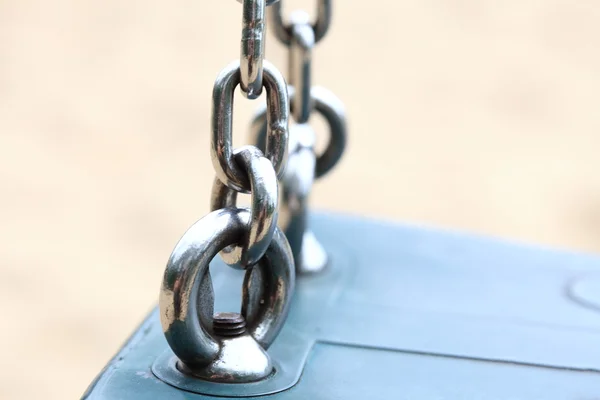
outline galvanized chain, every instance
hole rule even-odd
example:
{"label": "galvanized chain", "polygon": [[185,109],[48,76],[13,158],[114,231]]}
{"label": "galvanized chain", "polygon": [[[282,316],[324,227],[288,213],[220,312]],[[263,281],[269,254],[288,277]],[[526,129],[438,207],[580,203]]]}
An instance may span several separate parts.
{"label": "galvanized chain", "polygon": [[[211,196],[211,213],[194,224],[184,235],[172,253],[165,272],[159,301],[162,326],[168,343],[178,359],[178,370],[210,381],[235,383],[256,381],[270,375],[274,369],[266,350],[279,332],[287,316],[295,278],[293,256],[287,240],[277,227],[279,195],[278,178],[283,176],[288,150],[288,133],[289,103],[287,86],[281,73],[264,59],[265,9],[274,0],[243,0],[243,24],[240,60],[232,63],[222,70],[214,83],[212,111],[211,159],[216,173]],[[264,152],[254,145],[234,149],[232,142],[232,125],[234,92],[238,84],[247,98],[255,99],[266,89]],[[208,263],[220,252],[226,264],[246,270],[241,313],[221,313],[214,315],[214,296]],[[236,208],[237,192],[251,193],[251,209]]]}
{"label": "galvanized chain", "polygon": [[[333,94],[324,88],[312,86],[312,54],[314,46],[323,39],[329,28],[332,15],[332,0],[317,0],[317,13],[315,21],[311,24],[309,14],[303,11],[297,11],[291,14],[290,23],[284,23],[282,12],[282,0],[274,4],[269,10],[269,15],[276,37],[288,47],[289,73],[289,90],[291,105],[291,114],[297,125],[290,127],[290,143],[287,169],[281,180],[283,192],[279,225],[286,234],[292,248],[298,273],[312,273],[320,271],[326,266],[328,258],[326,253],[308,228],[308,199],[314,180],[321,177],[331,170],[342,156],[346,142],[346,120],[343,105]],[[314,110],[326,119],[330,131],[328,145],[321,155],[316,154],[315,146],[316,140],[315,134],[308,124]],[[251,126],[251,133],[254,142],[264,149],[268,144],[267,108],[259,108]]]}

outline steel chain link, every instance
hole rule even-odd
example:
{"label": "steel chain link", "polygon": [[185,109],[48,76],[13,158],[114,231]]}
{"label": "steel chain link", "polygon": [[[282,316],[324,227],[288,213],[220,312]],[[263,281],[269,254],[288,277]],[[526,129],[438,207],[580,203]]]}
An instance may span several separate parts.
{"label": "steel chain link", "polygon": [[[317,7],[316,20],[311,26],[314,33],[315,43],[318,43],[326,34],[330,26],[332,14],[332,0],[317,0]],[[275,35],[279,40],[281,42],[287,46],[289,46],[292,40],[293,34],[293,29],[291,25],[285,23],[282,14],[282,0],[273,4],[270,10],[272,17],[273,27]]]}

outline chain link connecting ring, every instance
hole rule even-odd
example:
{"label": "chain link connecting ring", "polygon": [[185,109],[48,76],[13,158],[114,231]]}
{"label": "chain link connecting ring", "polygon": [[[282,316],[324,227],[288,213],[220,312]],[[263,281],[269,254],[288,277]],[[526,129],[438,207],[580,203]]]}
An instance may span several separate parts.
{"label": "chain link connecting ring", "polygon": [[[319,178],[325,175],[334,167],[341,158],[345,150],[347,139],[346,118],[343,104],[333,93],[322,87],[315,86],[310,89],[312,103],[316,111],[325,118],[329,127],[330,137],[326,148],[324,152],[317,156],[315,167],[315,178]],[[264,148],[267,135],[266,112],[266,108],[263,106],[257,110],[250,127],[250,140],[260,148]],[[289,87],[288,91],[292,105],[294,105],[294,99],[297,93],[293,87]]]}
{"label": "chain link connecting ring", "polygon": [[164,275],[159,298],[160,318],[164,333],[169,345],[179,360],[178,369],[204,379],[220,382],[252,382],[266,377],[272,372],[273,366],[265,351],[273,341],[281,329],[289,310],[290,299],[294,289],[294,263],[289,245],[283,234],[277,228],[264,256],[256,265],[246,271],[242,299],[242,316],[231,318],[229,313],[213,317],[214,305],[214,294],[209,271],[209,264],[219,251],[230,245],[240,244],[248,233],[251,216],[246,210],[228,208],[211,212],[192,226],[179,241],[169,259]]}
{"label": "chain link connecting ring", "polygon": [[315,43],[315,34],[309,22],[309,15],[303,11],[296,11],[291,16],[291,41],[289,47],[289,85],[295,88],[296,92],[294,98],[290,98],[291,104],[291,112],[294,119],[299,124],[306,123],[309,119],[312,110],[311,83],[312,61],[312,53]]}
{"label": "chain link connecting ring", "polygon": [[[275,172],[271,163],[256,146],[244,146],[234,152],[235,161],[246,171],[251,185],[251,215],[248,235],[242,240],[243,246],[228,246],[220,252],[223,261],[232,266],[237,266],[243,269],[258,262],[263,256],[271,241],[277,224],[278,212],[278,182]],[[235,208],[237,195],[238,192],[229,188],[217,177],[214,181],[211,196],[211,211],[226,208]]]}
{"label": "chain link connecting ring", "polygon": [[[240,82],[241,77],[239,61],[235,61],[225,68],[216,79],[213,91],[212,118],[211,155],[213,166],[219,179],[231,189],[241,192],[250,192],[250,184],[247,175],[234,160],[232,138],[232,124],[234,91]],[[282,176],[287,156],[289,101],[285,81],[281,73],[271,64],[265,60],[263,64],[264,70],[264,77],[263,84],[267,93],[267,111],[266,115],[267,125],[266,143],[264,149],[265,156],[270,160],[279,178]]]}
{"label": "chain link connecting ring", "polygon": [[[281,0],[266,0],[266,6],[269,6]],[[240,3],[243,3],[244,0],[236,0]]]}
{"label": "chain link connecting ring", "polygon": [[[292,26],[285,23],[282,14],[282,2],[277,2],[272,5],[269,11],[273,29],[275,34],[279,41],[289,47],[293,38]],[[317,0],[317,14],[315,22],[312,25],[312,29],[314,33],[315,44],[319,42],[326,34],[330,26],[332,13],[332,0]]]}
{"label": "chain link connecting ring", "polygon": [[266,0],[243,0],[242,36],[241,40],[240,61],[241,78],[240,87],[247,98],[252,99],[259,97],[262,91],[263,70],[263,66],[265,47],[266,28],[265,18]]}

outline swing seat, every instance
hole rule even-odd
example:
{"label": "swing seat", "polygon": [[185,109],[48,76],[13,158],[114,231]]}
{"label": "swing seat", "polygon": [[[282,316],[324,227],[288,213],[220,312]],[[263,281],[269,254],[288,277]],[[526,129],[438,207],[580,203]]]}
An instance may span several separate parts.
{"label": "swing seat", "polygon": [[[328,213],[313,213],[310,225],[330,256],[330,263],[325,271],[315,276],[298,276],[289,316],[281,332],[268,351],[275,366],[275,372],[263,381],[241,384],[226,384],[209,382],[187,376],[177,369],[176,359],[165,340],[156,309],[152,312],[90,386],[82,398],[91,400],[128,399],[189,399],[266,397],[280,400],[333,399],[553,399],[591,399],[600,396],[600,257],[524,246],[472,235],[426,229]],[[211,268],[214,288],[222,303],[219,308],[239,311],[240,272],[226,266],[216,257]]]}

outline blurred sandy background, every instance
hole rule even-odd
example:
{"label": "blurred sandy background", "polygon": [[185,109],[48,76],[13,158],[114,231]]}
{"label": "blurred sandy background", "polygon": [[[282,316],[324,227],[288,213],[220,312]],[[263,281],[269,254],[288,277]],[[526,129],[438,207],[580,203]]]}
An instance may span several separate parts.
{"label": "blurred sandy background", "polygon": [[[0,235],[0,301],[3,324],[0,399],[77,398],[155,302],[165,261],[179,237],[191,223],[206,213],[213,171],[208,156],[209,104],[213,80],[223,66],[238,57],[241,9],[235,0],[128,1],[0,0]],[[314,207],[480,233],[534,243],[590,251],[600,251],[600,112],[600,8],[596,1],[386,0],[385,2],[336,1],[332,30],[316,50],[314,82],[329,88],[345,102],[350,120],[350,146],[340,166],[314,189]],[[236,97],[236,143],[244,143],[247,123],[257,104]],[[285,70],[285,51],[271,36],[266,56]],[[313,2],[297,0],[288,5],[313,9]]]}

